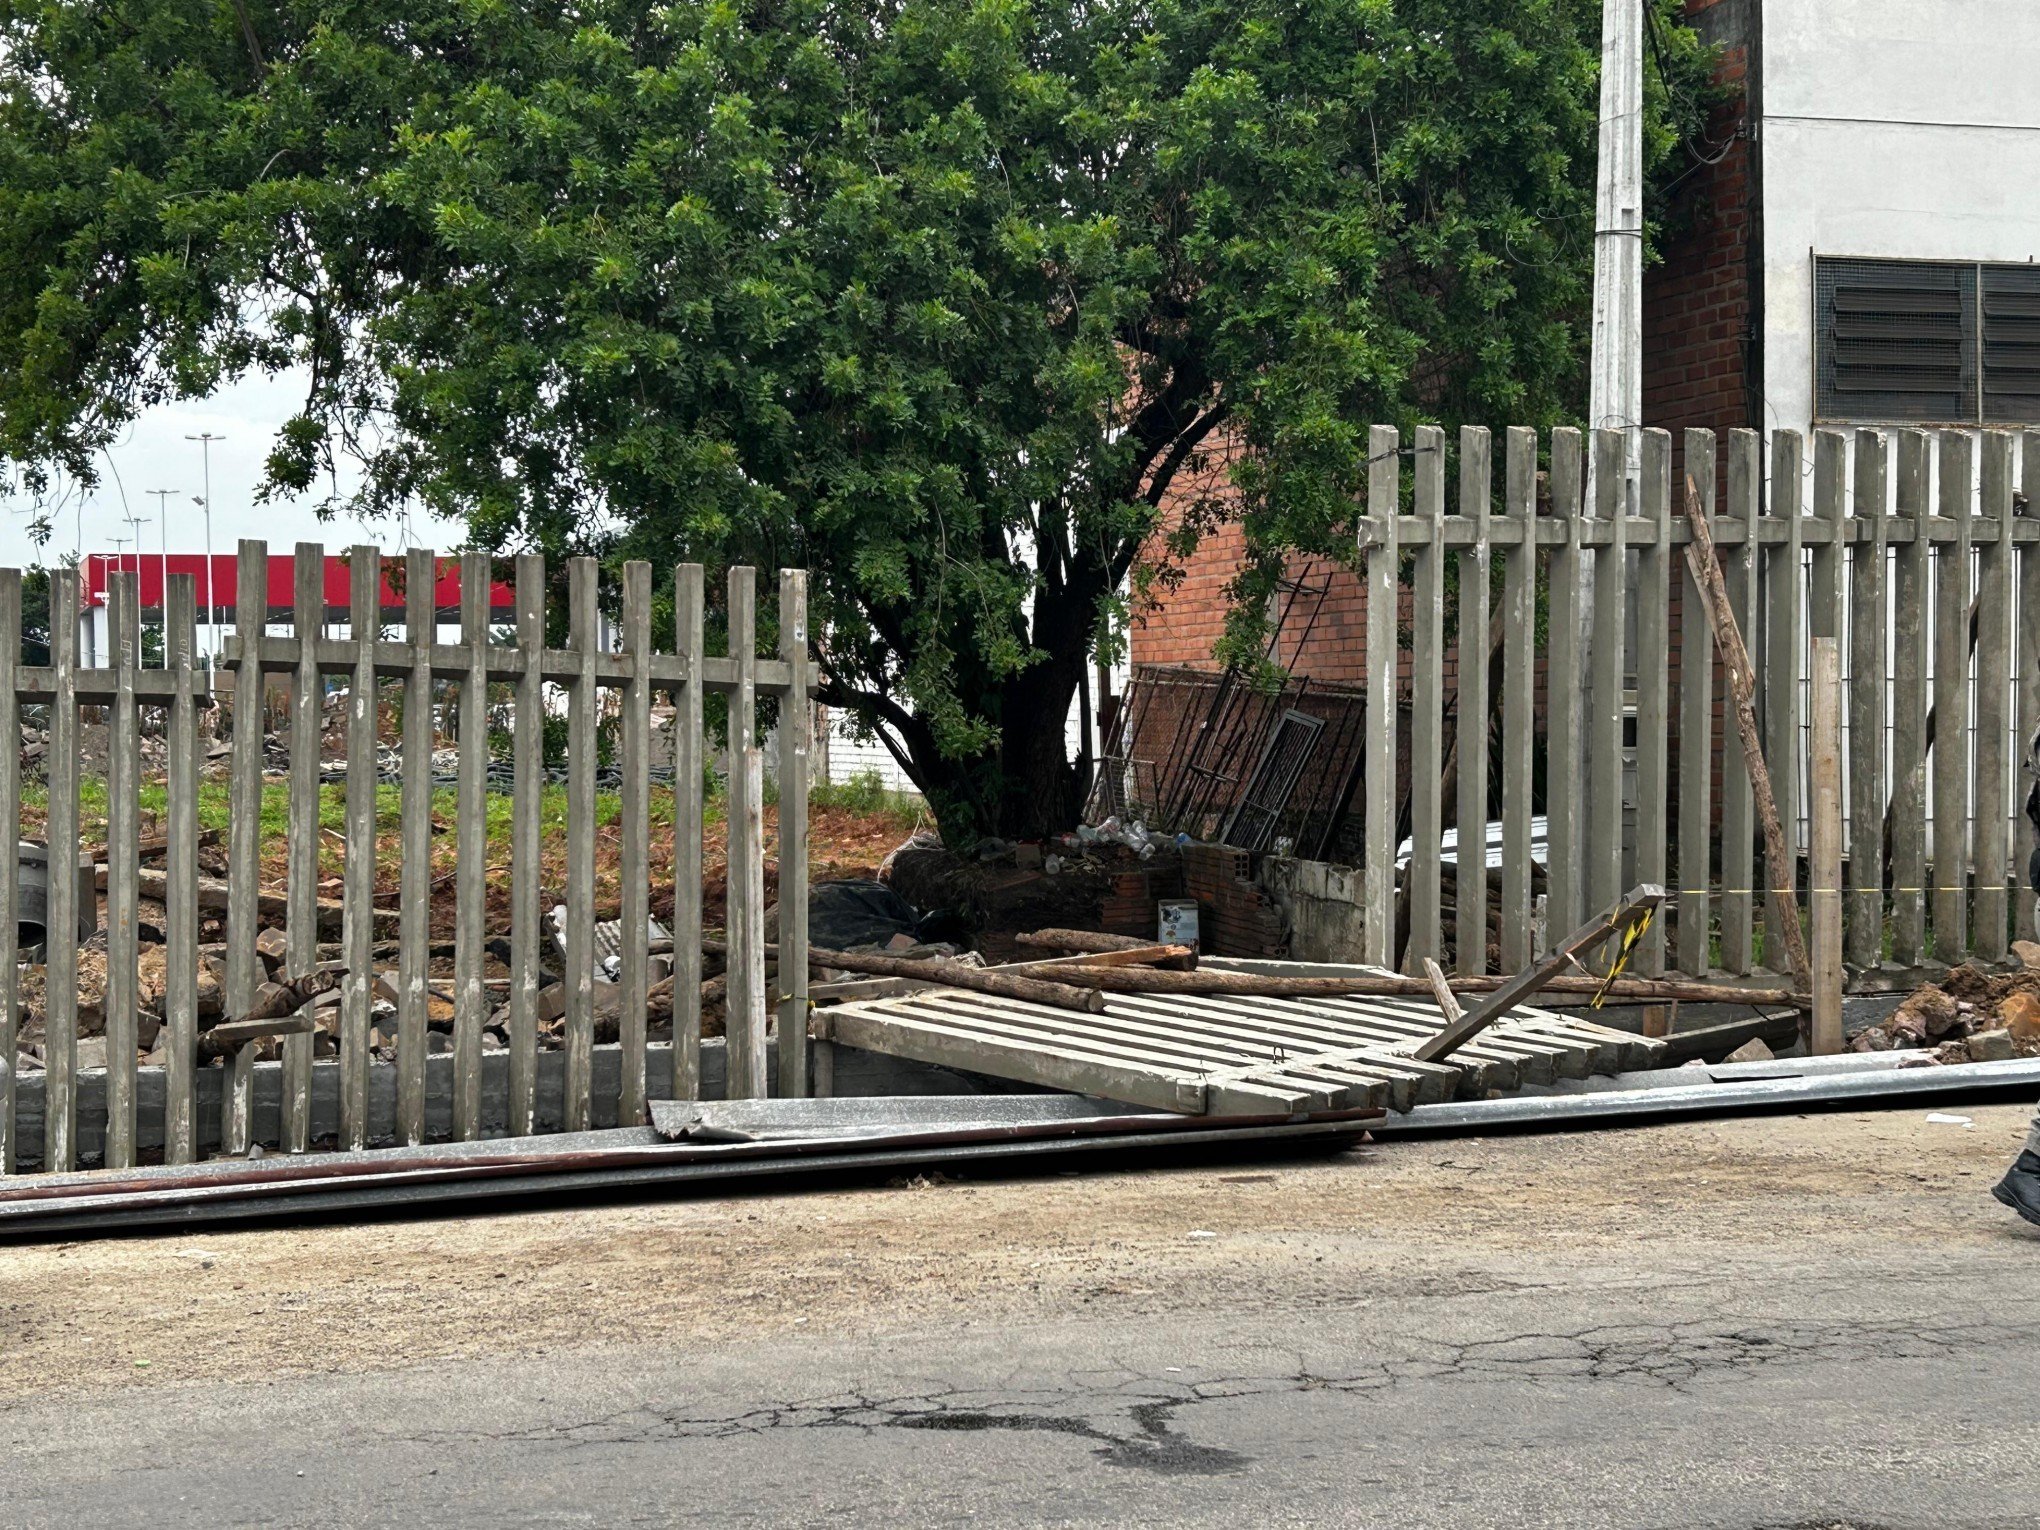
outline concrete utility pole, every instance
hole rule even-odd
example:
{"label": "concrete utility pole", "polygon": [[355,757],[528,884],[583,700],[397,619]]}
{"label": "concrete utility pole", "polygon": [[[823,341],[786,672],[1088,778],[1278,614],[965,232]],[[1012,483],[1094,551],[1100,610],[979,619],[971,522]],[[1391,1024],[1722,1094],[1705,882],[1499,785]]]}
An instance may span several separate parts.
{"label": "concrete utility pole", "polygon": [[[1640,473],[1641,383],[1642,179],[1642,36],[1644,0],[1603,0],[1603,35],[1600,98],[1585,508],[1591,515],[1599,499],[1593,431],[1612,427],[1628,431],[1623,501],[1625,514],[1637,514]],[[1580,593],[1580,652],[1591,654],[1597,632],[1593,590],[1588,583]],[[1581,666],[1582,687],[1590,693],[1590,664]],[[1583,694],[1581,716],[1591,715],[1591,694]]]}
{"label": "concrete utility pole", "polygon": [[[1641,427],[1642,135],[1642,0],[1605,0],[1600,106],[1590,372],[1589,427],[1635,429]],[[1632,438],[1629,477],[1633,513],[1637,442]]]}

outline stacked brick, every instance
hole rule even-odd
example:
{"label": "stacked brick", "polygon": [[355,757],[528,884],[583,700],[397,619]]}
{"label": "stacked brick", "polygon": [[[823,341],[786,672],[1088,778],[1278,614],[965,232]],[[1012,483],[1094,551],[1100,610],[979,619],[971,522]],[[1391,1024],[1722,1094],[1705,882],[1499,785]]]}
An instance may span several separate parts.
{"label": "stacked brick", "polygon": [[1200,948],[1218,956],[1280,957],[1286,949],[1286,925],[1280,910],[1254,879],[1253,856],[1247,852],[1217,845],[1190,845],[1182,850],[1182,875],[1186,895],[1199,903]]}

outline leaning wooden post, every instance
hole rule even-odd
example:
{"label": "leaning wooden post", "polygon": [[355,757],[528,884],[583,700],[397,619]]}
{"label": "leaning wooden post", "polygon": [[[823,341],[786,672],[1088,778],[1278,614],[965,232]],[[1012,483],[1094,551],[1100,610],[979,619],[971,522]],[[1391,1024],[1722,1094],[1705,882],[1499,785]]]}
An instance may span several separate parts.
{"label": "leaning wooden post", "polygon": [[1754,704],[1754,673],[1716,560],[1711,528],[1692,476],[1686,478],[1687,515],[1692,538],[1684,550],[1688,565],[1705,596],[1705,606],[1714,641],[1721,654],[1730,696],[1736,709],[1745,762],[1764,835],[1767,865],[1779,871],[1772,880],[1786,884],[1769,890],[1769,896],[1780,901],[1779,926],[1795,978],[1802,988],[1810,986],[1812,973],[1789,871],[1796,863],[1789,855],[1757,729]]}
{"label": "leaning wooden post", "polygon": [[1842,863],[1841,715],[1839,652],[1835,637],[1813,638],[1810,759],[1809,899],[1812,973],[1809,1051],[1814,1055],[1836,1054],[1843,1050],[1842,1005],[1843,978],[1841,885]]}

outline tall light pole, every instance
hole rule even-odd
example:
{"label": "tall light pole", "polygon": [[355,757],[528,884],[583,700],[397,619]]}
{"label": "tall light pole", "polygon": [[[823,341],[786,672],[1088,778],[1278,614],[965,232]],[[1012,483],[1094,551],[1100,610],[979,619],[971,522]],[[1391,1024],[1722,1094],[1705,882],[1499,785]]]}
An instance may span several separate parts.
{"label": "tall light pole", "polygon": [[167,556],[168,499],[177,491],[166,489],[143,491],[158,498],[159,505],[160,559],[161,582],[159,590],[159,627],[164,639],[163,650],[167,666],[167,579],[168,575]]}
{"label": "tall light pole", "polygon": [[202,447],[204,474],[203,482],[204,494],[198,501],[204,511],[205,527],[205,596],[208,634],[207,649],[208,668],[211,668],[212,649],[216,646],[211,629],[214,616],[212,572],[212,552],[210,538],[210,513],[211,499],[209,468],[209,448],[212,441],[226,438],[208,431],[195,435],[187,435],[184,439],[198,441]]}
{"label": "tall light pole", "polygon": [[[130,513],[122,518],[134,533],[134,540],[137,550],[137,586],[139,587],[143,558],[143,540],[140,528],[153,518],[143,517]],[[142,631],[129,635],[135,645],[136,661],[140,665],[143,651]],[[141,606],[138,598],[136,609],[137,622],[144,629],[146,624],[141,614]]]}

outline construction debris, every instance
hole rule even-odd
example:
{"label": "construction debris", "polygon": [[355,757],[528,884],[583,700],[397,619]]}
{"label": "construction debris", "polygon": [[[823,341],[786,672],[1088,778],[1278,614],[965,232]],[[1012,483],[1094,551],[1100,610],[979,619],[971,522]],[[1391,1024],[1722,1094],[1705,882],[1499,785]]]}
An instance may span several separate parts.
{"label": "construction debris", "polygon": [[[1905,998],[1888,1018],[1857,1033],[1848,1044],[1853,1053],[1931,1050],[1942,1062],[1991,1061],[2009,1057],[2040,1057],[2040,966],[2028,964],[2012,972],[1993,973],[1973,963],[1951,969],[1940,983],[1923,985]],[[2035,961],[2040,961],[2040,949],[2022,941]]]}
{"label": "construction debris", "polygon": [[1861,1107],[1936,1099],[2014,1098],[2028,1102],[2040,1087],[2040,1058],[1941,1065],[1928,1056],[1846,1056],[1684,1068],[1595,1079],[1550,1090],[1528,1090],[1506,1098],[1425,1104],[1389,1118],[1374,1129],[1375,1135],[1449,1134],[1534,1127],[1568,1128],[1681,1116],[1748,1114],[1832,1104]]}
{"label": "construction debris", "polygon": [[[36,1176],[21,1188],[0,1189],[0,1240],[61,1238],[163,1225],[186,1227],[282,1214],[339,1218],[385,1215],[420,1206],[505,1201],[539,1195],[591,1196],[789,1180],[804,1174],[884,1173],[1020,1159],[1063,1160],[1074,1154],[1168,1149],[1174,1157],[1193,1152],[1223,1155],[1265,1147],[1342,1149],[1364,1140],[1378,1113],[1346,1112],[1311,1118],[1216,1119],[1131,1111],[1117,1105],[1036,1095],[1030,1108],[995,1102],[990,1122],[971,1119],[981,1100],[935,1102],[941,1121],[907,1118],[891,1129],[785,1128],[752,1112],[735,1117],[754,1124],[739,1140],[670,1140],[651,1127],[322,1155],[317,1160],[217,1159],[191,1165]],[[854,1102],[744,1101],[751,1107],[802,1108]]]}

